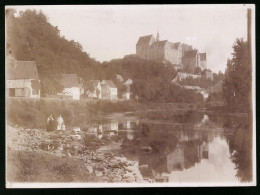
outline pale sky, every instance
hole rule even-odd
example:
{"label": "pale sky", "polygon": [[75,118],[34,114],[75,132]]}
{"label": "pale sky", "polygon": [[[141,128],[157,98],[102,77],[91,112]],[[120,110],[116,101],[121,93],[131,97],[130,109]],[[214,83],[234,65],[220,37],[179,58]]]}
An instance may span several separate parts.
{"label": "pale sky", "polygon": [[160,36],[160,40],[167,40],[173,42],[179,42],[191,44],[201,52],[207,52],[208,68],[215,72],[221,71],[225,71],[227,58],[231,58],[232,46],[237,38],[247,37],[247,27],[246,12],[248,6],[240,5],[109,5],[90,5],[79,5],[62,6],[28,6],[12,7],[18,10],[23,10],[28,8],[40,10],[49,18],[49,22],[60,29],[60,34],[69,40],[74,40],[79,42],[90,56],[101,62],[110,60],[116,58],[122,58],[126,55],[135,53],[136,44],[140,36],[153,34],[155,37],[158,29]]}

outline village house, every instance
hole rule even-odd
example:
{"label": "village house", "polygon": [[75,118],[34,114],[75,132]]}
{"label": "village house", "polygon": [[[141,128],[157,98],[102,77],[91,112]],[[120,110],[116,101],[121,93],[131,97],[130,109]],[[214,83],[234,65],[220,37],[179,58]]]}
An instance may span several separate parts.
{"label": "village house", "polygon": [[186,73],[178,72],[176,76],[172,81],[172,84],[174,82],[178,82],[184,79],[189,78],[198,79],[196,78],[201,78],[201,75],[192,74]]}
{"label": "village house", "polygon": [[118,95],[117,88],[113,82],[114,81],[108,80],[103,80],[101,83],[101,95],[102,99],[111,100],[113,100],[118,99]]}
{"label": "village house", "polygon": [[60,79],[59,80],[60,84],[63,86],[63,90],[62,93],[58,93],[58,95],[62,97],[64,99],[80,100],[80,96],[83,94],[83,89],[80,83],[79,79],[76,74],[62,74]]}
{"label": "village house", "polygon": [[35,61],[17,61],[10,58],[6,60],[6,88],[7,92],[6,93],[8,97],[23,97],[36,98],[40,98],[40,81]]}
{"label": "village house", "polygon": [[85,90],[85,95],[86,93],[87,97],[92,98],[102,99],[101,94],[101,82],[98,80],[90,80],[86,82],[85,82],[84,86]]}
{"label": "village house", "polygon": [[130,79],[129,79],[125,82],[124,83],[125,87],[126,85],[126,90],[124,94],[123,92],[123,99],[131,99],[132,98],[131,95],[131,86],[133,83],[134,82]]}

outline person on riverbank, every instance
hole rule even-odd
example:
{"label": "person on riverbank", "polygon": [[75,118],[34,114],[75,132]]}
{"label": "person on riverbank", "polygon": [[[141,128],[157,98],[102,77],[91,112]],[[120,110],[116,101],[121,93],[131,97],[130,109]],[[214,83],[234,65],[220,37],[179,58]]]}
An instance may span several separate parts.
{"label": "person on riverbank", "polygon": [[57,118],[57,129],[58,131],[63,130],[65,130],[65,127],[64,120],[61,115]]}
{"label": "person on riverbank", "polygon": [[47,122],[46,129],[48,132],[56,130],[54,128],[55,123],[54,125],[55,122],[54,119],[52,115],[51,115],[47,118]]}

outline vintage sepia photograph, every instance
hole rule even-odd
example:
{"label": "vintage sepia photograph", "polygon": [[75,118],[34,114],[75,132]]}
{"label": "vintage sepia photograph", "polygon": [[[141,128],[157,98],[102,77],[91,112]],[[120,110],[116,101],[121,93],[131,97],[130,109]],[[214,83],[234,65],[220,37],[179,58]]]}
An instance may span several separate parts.
{"label": "vintage sepia photograph", "polygon": [[6,188],[124,187],[174,187],[233,186],[256,186],[255,72],[255,6],[251,4],[212,4],[172,5],[41,5],[5,6],[5,52],[6,168]]}

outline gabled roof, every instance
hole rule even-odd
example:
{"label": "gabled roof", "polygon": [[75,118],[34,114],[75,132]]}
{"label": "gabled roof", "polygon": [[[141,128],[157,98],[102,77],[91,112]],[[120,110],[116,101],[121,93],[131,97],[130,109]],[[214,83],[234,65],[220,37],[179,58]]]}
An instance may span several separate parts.
{"label": "gabled roof", "polygon": [[166,40],[162,40],[164,41],[159,41],[152,44],[151,47],[154,48],[163,48],[168,41]]}
{"label": "gabled roof", "polygon": [[206,53],[200,53],[200,59],[201,61],[205,61],[206,59]]}
{"label": "gabled roof", "polygon": [[36,66],[35,61],[19,61],[11,60],[6,62],[6,75],[7,79],[13,80],[20,79],[32,79],[39,80],[39,76],[37,71],[37,67]]}
{"label": "gabled roof", "polygon": [[187,51],[184,53],[184,57],[187,58],[192,57],[196,57],[196,56],[198,52],[197,50],[190,50],[192,51]]}
{"label": "gabled roof", "polygon": [[127,79],[129,80],[125,81],[124,85],[125,83],[125,85],[129,85],[133,84],[133,81],[131,79]]}
{"label": "gabled roof", "polygon": [[136,45],[150,44],[149,43],[150,41],[153,36],[154,35],[148,35],[146,36],[141,36],[138,41]]}
{"label": "gabled roof", "polygon": [[78,78],[76,74],[62,74],[59,80],[60,84],[65,88],[79,87],[79,83]]}
{"label": "gabled roof", "polygon": [[117,88],[115,84],[114,85],[113,81],[109,80],[104,80],[100,83],[104,84],[105,83],[111,88]]}
{"label": "gabled roof", "polygon": [[164,47],[167,42],[167,40],[162,40],[164,41],[160,41],[158,42],[159,46],[160,47]]}

